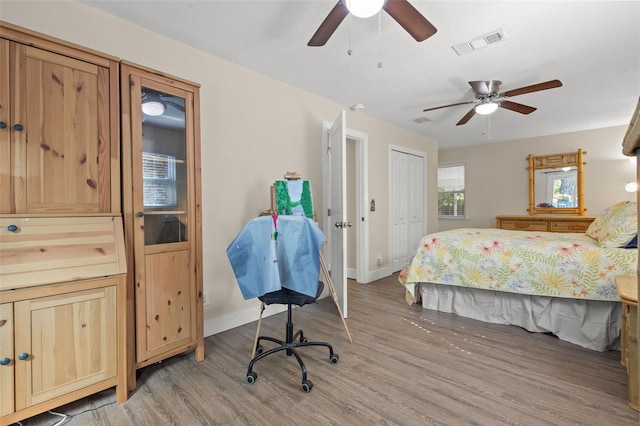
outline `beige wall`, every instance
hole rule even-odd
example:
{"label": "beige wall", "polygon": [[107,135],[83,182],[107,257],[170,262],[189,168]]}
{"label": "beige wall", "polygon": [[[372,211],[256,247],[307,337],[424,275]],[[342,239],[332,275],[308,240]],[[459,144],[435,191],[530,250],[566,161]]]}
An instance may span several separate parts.
{"label": "beige wall", "polygon": [[579,147],[586,151],[584,173],[586,215],[596,215],[607,207],[619,201],[635,201],[636,194],[625,192],[625,184],[630,181],[635,181],[636,164],[622,154],[622,142],[627,126],[614,127],[499,143],[488,144],[466,148],[443,150],[439,150],[439,164],[462,163],[466,164],[465,178],[466,184],[465,192],[467,215],[467,220],[439,220],[439,231],[463,227],[495,227],[495,215],[508,214],[528,215],[528,183],[527,158],[528,154],[541,155],[576,151]]}
{"label": "beige wall", "polygon": [[[321,122],[334,120],[344,106],[281,83],[267,77],[176,42],[78,3],[66,1],[18,1],[2,0],[1,13],[2,20],[100,51],[201,84],[201,120],[203,200],[204,286],[211,302],[205,309],[205,334],[210,334],[258,318],[257,301],[243,301],[226,256],[226,248],[248,220],[269,207],[269,185],[287,171],[294,170],[311,181],[316,210],[322,209],[321,143]],[[370,253],[388,253],[388,209],[387,144],[396,144],[427,153],[431,185],[428,185],[428,231],[437,230],[435,174],[437,169],[437,142],[353,111],[347,111],[347,127],[368,134],[369,199],[375,197],[378,209],[370,217]],[[370,265],[376,268],[376,258],[370,258]]]}

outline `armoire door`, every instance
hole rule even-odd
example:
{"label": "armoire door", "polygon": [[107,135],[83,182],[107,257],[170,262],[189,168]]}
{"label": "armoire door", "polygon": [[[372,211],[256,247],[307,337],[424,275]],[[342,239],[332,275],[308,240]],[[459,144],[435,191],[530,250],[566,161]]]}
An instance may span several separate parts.
{"label": "armoire door", "polygon": [[112,82],[111,68],[20,43],[1,40],[2,74],[0,78],[0,102],[7,107],[0,121],[1,139],[12,143],[3,143],[0,176],[3,194],[0,198],[0,213],[94,213],[119,211],[119,204],[112,205],[113,197],[119,201],[119,194],[113,194],[111,185],[112,161],[118,162],[118,158],[111,156],[113,126],[110,105],[117,102]]}
{"label": "armoire door", "polygon": [[130,179],[131,191],[125,190],[125,221],[130,222],[125,230],[133,244],[134,276],[136,363],[139,367],[200,345],[202,341],[202,303],[199,252],[200,225],[196,221],[196,210],[200,206],[196,178],[200,166],[196,159],[196,142],[194,116],[194,91],[170,79],[124,65],[122,78],[128,81],[128,113],[131,121],[122,129],[127,135],[123,140],[123,156],[130,152],[131,165],[125,167],[129,176],[123,179],[126,188]]}

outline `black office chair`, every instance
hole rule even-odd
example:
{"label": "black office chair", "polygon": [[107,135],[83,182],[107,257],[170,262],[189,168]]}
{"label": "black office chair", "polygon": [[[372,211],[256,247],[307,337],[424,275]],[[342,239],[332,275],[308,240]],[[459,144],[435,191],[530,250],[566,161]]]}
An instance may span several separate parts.
{"label": "black office chair", "polygon": [[[254,365],[258,360],[275,353],[282,351],[286,351],[287,356],[294,355],[300,366],[302,373],[302,389],[306,392],[310,392],[314,384],[307,377],[307,370],[305,365],[297,351],[296,348],[308,346],[323,346],[329,348],[329,359],[331,363],[336,364],[339,359],[338,354],[334,353],[332,346],[328,343],[324,342],[309,342],[301,329],[294,334],[293,332],[292,311],[292,305],[302,306],[315,302],[322,292],[324,284],[319,281],[317,293],[315,297],[309,296],[284,288],[274,292],[268,293],[258,298],[266,305],[275,304],[287,304],[287,312],[286,335],[285,341],[271,337],[265,336],[259,336],[256,343],[256,355],[249,363],[247,374],[247,382],[253,384],[257,378],[257,374],[253,370]],[[265,351],[261,344],[262,340],[271,341],[281,346]]]}

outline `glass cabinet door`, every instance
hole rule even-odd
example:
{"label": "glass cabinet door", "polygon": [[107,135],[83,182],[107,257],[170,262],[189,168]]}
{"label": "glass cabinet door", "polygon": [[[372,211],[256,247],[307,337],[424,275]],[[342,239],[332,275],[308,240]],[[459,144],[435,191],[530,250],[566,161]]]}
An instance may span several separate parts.
{"label": "glass cabinet door", "polygon": [[145,246],[188,241],[188,183],[187,179],[188,161],[186,144],[185,99],[181,97],[142,86],[141,91],[142,117],[142,152],[141,161],[143,196],[144,232]]}

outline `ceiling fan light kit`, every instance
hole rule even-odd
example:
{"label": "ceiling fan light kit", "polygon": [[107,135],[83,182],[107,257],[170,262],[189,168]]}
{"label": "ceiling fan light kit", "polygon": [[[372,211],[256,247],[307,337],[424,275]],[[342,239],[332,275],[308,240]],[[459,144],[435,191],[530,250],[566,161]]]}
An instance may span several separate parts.
{"label": "ceiling fan light kit", "polygon": [[142,112],[147,115],[152,116],[158,116],[163,115],[166,110],[164,103],[158,100],[150,100],[142,103]]}
{"label": "ceiling fan light kit", "polygon": [[372,16],[376,14],[381,10],[385,0],[345,0],[347,8],[352,15],[361,18],[367,18]]}
{"label": "ceiling fan light kit", "polygon": [[494,112],[498,109],[498,104],[493,102],[485,102],[475,106],[475,111],[477,114],[484,115],[488,115]]}

